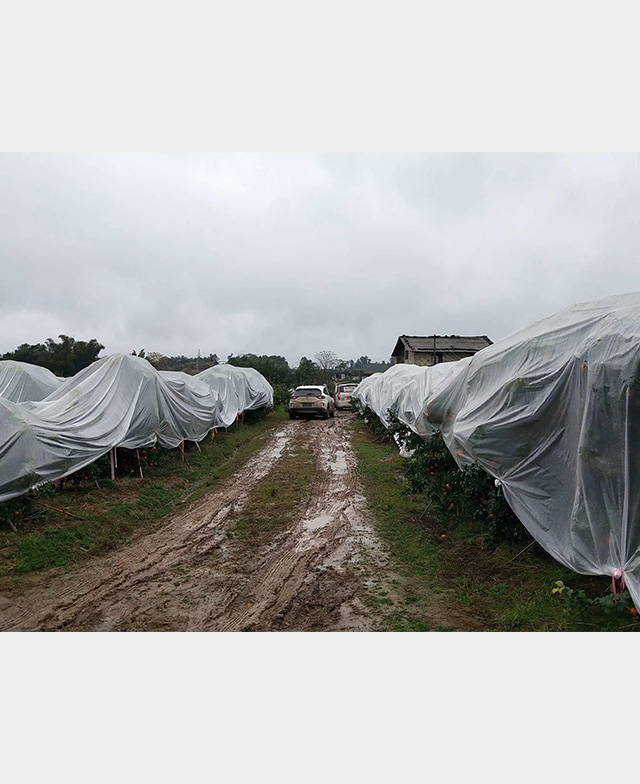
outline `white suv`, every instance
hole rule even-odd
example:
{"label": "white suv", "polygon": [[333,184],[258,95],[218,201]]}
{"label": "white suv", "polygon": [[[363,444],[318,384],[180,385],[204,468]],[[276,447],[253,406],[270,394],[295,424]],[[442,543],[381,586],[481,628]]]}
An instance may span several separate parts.
{"label": "white suv", "polygon": [[326,386],[305,385],[296,388],[293,392],[289,402],[289,415],[292,420],[300,416],[306,416],[319,415],[325,419],[335,416],[335,403],[328,391]]}

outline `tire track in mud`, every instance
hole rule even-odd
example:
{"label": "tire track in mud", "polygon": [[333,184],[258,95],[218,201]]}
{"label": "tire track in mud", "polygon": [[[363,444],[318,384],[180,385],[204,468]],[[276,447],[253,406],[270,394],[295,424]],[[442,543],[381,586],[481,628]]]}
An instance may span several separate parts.
{"label": "tire track in mud", "polygon": [[[355,415],[349,413],[328,421],[290,421],[275,432],[273,440],[207,496],[192,504],[184,513],[172,516],[162,527],[104,557],[94,559],[72,572],[62,573],[12,599],[12,604],[0,609],[0,630],[149,631],[369,631],[384,628],[385,608],[373,608],[368,600],[372,590],[382,588],[402,602],[401,578],[395,573],[389,552],[376,535],[366,501],[361,492],[356,458],[345,426]],[[305,449],[317,459],[304,502],[290,512],[290,523],[268,535],[268,540],[232,537],[230,531],[262,481],[286,481],[288,460],[295,460],[296,449]],[[432,623],[456,628],[435,603]]]}

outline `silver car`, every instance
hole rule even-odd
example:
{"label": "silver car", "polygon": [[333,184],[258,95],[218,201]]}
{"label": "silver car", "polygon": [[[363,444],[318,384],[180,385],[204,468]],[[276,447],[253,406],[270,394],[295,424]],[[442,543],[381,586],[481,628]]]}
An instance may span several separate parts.
{"label": "silver car", "polygon": [[292,420],[300,416],[309,416],[318,415],[325,419],[335,416],[335,403],[328,391],[326,386],[318,385],[304,385],[296,388],[293,392],[289,402],[289,415]]}
{"label": "silver car", "polygon": [[335,405],[337,410],[348,409],[352,409],[353,407],[351,400],[351,395],[358,385],[355,383],[338,383],[336,386],[334,396]]}

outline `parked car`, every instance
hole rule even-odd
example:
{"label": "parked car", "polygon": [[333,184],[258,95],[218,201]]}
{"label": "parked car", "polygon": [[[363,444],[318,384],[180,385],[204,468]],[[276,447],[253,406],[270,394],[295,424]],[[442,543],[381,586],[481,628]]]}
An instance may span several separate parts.
{"label": "parked car", "polygon": [[339,383],[336,384],[334,396],[335,406],[337,410],[348,409],[352,409],[353,407],[351,400],[351,395],[358,385],[355,383]]}
{"label": "parked car", "polygon": [[300,416],[308,416],[319,415],[325,419],[335,416],[335,403],[326,386],[307,385],[298,387],[294,390],[289,402],[289,415],[292,420]]}

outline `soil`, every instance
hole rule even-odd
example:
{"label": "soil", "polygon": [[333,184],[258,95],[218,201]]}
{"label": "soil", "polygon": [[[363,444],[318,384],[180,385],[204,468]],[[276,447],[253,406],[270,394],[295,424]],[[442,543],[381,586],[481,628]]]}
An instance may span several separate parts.
{"label": "soil", "polygon": [[[375,523],[361,490],[347,424],[354,415],[347,411],[330,420],[294,420],[279,427],[270,443],[252,456],[238,472],[218,485],[216,490],[168,518],[164,524],[106,556],[93,559],[72,570],[55,572],[34,586],[0,599],[0,630],[5,631],[374,631],[387,629],[386,619],[406,597],[407,585],[375,530]],[[260,483],[273,476],[275,468],[302,447],[317,460],[304,501],[292,512],[288,525],[276,527],[268,536],[233,536],[234,526]],[[447,609],[435,596],[426,611],[429,628],[474,629],[472,620]],[[280,472],[278,481],[286,481],[286,472]]]}

